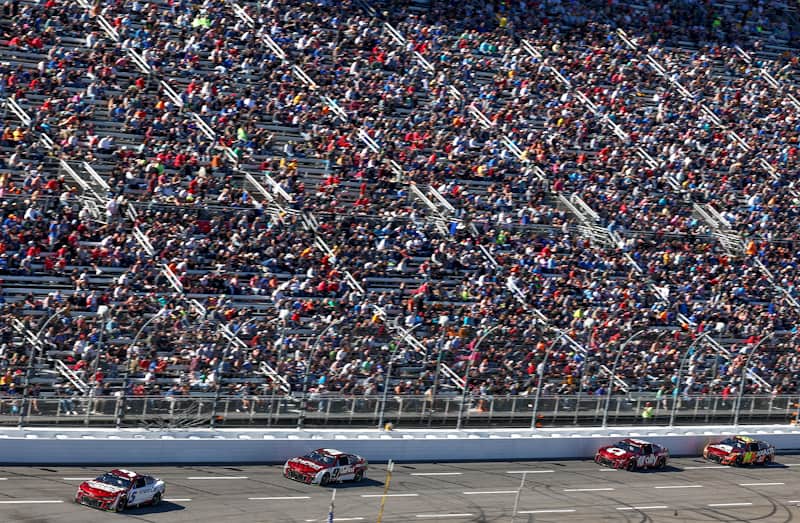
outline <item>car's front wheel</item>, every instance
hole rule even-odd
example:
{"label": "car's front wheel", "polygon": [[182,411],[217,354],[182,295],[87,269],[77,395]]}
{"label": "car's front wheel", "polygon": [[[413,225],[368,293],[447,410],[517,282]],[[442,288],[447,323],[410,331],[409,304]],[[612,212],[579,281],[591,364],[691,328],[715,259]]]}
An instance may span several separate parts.
{"label": "car's front wheel", "polygon": [[126,496],[122,496],[119,500],[116,507],[116,512],[123,512],[127,507],[127,500]]}
{"label": "car's front wheel", "polygon": [[356,470],[353,480],[354,482],[358,482],[362,481],[363,477],[363,473],[364,474],[362,470],[358,470],[357,472]]}
{"label": "car's front wheel", "polygon": [[330,476],[327,472],[325,473],[324,473],[320,480],[320,486],[327,486],[330,482]]}
{"label": "car's front wheel", "polygon": [[634,460],[630,460],[627,464],[626,466],[626,470],[629,471],[634,471],[636,468],[636,464]]}
{"label": "car's front wheel", "polygon": [[666,466],[666,459],[664,458],[659,458],[656,464],[656,468],[659,469],[664,469]]}
{"label": "car's front wheel", "polygon": [[158,505],[161,503],[162,499],[162,494],[160,493],[156,493],[153,497],[151,503],[154,506]]}

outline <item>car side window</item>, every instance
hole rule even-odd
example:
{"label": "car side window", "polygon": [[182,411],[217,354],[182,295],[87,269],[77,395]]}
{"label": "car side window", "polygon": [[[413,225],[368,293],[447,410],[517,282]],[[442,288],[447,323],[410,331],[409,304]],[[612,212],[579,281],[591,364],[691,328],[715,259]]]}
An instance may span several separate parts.
{"label": "car side window", "polygon": [[347,456],[340,456],[337,460],[337,465],[340,466],[345,466],[349,464],[349,460],[348,460]]}
{"label": "car side window", "polygon": [[758,445],[754,443],[749,443],[747,449],[749,451],[757,451],[758,449]]}
{"label": "car side window", "polygon": [[648,455],[652,454],[653,450],[651,445],[644,445],[642,448],[642,452],[644,455]]}
{"label": "car side window", "polygon": [[141,488],[145,486],[145,479],[143,478],[137,478],[135,482],[135,487],[137,488]]}
{"label": "car side window", "polygon": [[152,477],[147,476],[146,478],[145,476],[145,484],[148,485],[152,485],[154,482],[155,484],[155,479]]}

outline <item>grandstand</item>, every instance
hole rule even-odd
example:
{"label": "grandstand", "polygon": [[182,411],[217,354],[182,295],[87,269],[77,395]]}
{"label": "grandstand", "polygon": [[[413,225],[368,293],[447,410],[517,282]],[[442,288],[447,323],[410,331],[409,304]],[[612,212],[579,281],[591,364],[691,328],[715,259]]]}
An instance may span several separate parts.
{"label": "grandstand", "polygon": [[536,396],[556,423],[559,401],[575,414],[574,396],[588,397],[595,423],[609,393],[623,401],[630,420],[644,398],[657,399],[663,417],[677,406],[685,416],[709,399],[753,395],[753,411],[785,420],[796,416],[798,372],[797,330],[798,117],[798,8],[792,3],[748,1],[365,1],[81,2],[17,1],[3,5],[0,51],[0,93],[4,106],[0,152],[0,375],[0,418],[9,423],[38,423],[75,414],[118,421],[133,404],[138,412],[192,398],[217,398],[180,411],[185,424],[204,416],[216,420],[219,398],[234,399],[241,411],[279,404],[302,419],[344,398],[371,414],[415,397],[423,414],[439,397],[480,419],[488,402],[512,401],[530,419],[530,397]]}

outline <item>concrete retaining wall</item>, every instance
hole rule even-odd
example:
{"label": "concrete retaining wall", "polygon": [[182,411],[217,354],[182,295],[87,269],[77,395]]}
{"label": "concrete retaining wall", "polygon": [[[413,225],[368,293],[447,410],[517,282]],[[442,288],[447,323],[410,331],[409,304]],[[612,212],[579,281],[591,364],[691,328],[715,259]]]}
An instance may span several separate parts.
{"label": "concrete retaining wall", "polygon": [[190,463],[278,463],[316,448],[327,447],[357,453],[372,461],[417,461],[527,460],[591,458],[598,447],[626,437],[635,437],[666,445],[673,456],[699,456],[705,444],[731,434],[748,434],[771,442],[782,452],[800,452],[800,428],[781,426],[717,427],[684,427],[677,429],[650,427],[602,429],[474,430],[457,431],[435,430],[401,430],[389,432],[374,430],[193,430],[170,431],[75,429],[0,429],[0,465],[76,464],[97,465]]}

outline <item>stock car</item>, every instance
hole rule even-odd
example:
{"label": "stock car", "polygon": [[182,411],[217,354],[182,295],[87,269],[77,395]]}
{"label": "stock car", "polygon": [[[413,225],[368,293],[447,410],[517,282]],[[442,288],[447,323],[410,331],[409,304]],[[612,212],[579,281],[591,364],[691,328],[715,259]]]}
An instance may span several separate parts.
{"label": "stock car", "polygon": [[283,473],[286,478],[305,483],[325,486],[332,482],[352,481],[357,482],[361,481],[364,477],[368,468],[368,462],[362,457],[357,455],[344,453],[334,449],[317,449],[304,456],[290,459],[284,464]]}
{"label": "stock car", "polygon": [[766,465],[773,461],[775,454],[775,447],[768,443],[745,436],[733,436],[718,443],[708,444],[703,451],[703,457],[708,460],[712,461],[725,465],[744,465],[757,464]]}
{"label": "stock car", "polygon": [[643,468],[652,468],[663,469],[667,465],[669,458],[669,452],[667,448],[649,442],[628,438],[610,446],[601,447],[596,453],[595,462],[601,465],[619,469],[625,469],[631,471]]}
{"label": "stock car", "polygon": [[115,469],[100,476],[93,480],[85,481],[79,485],[74,502],[100,509],[121,512],[128,507],[149,504],[154,506],[159,504],[163,498],[165,491],[165,483],[161,480],[151,476],[141,475],[125,469]]}

